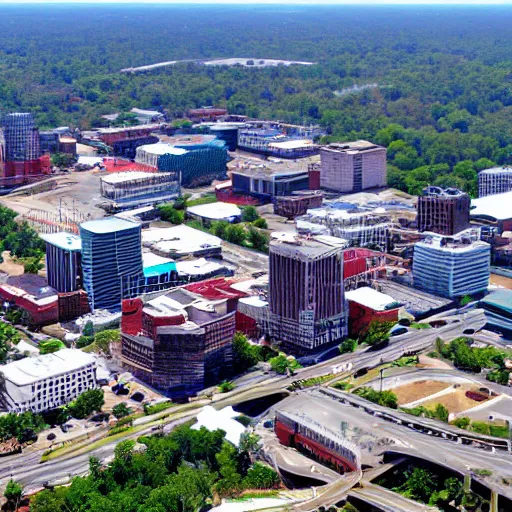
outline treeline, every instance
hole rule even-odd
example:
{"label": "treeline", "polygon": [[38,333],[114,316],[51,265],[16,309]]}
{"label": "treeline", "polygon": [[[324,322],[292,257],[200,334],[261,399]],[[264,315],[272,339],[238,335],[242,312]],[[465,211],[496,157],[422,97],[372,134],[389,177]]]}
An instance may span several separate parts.
{"label": "treeline", "polygon": [[70,486],[42,491],[31,500],[30,512],[63,512],[71,510],[78,512],[192,512],[205,510],[222,497],[231,497],[239,494],[245,489],[271,489],[279,486],[280,480],[275,471],[260,462],[251,463],[249,452],[257,448],[258,438],[245,434],[238,449],[225,440],[225,432],[221,430],[210,432],[204,428],[193,430],[189,426],[179,428],[167,436],[140,437],[139,442],[143,444],[143,450],[137,448],[134,441],[123,441],[116,446],[114,460],[106,467],[102,467],[98,459],[90,458],[90,472],[88,477],[75,477]]}
{"label": "treeline", "polygon": [[[364,138],[395,144],[391,147],[392,175],[402,189],[410,189],[404,178],[419,168],[413,181],[447,184],[456,164],[467,160],[475,163],[484,158],[499,164],[509,162],[512,146],[512,76],[510,63],[511,41],[502,37],[503,27],[512,22],[512,10],[501,7],[479,10],[471,9],[423,7],[409,16],[411,7],[371,7],[379,13],[369,17],[366,8],[301,7],[293,10],[253,8],[196,7],[192,8],[94,6],[58,10],[2,8],[0,15],[0,111],[31,109],[41,128],[69,124],[87,128],[99,123],[103,114],[128,111],[133,107],[162,109],[172,118],[181,116],[190,108],[206,105],[226,106],[232,113],[297,123],[320,123],[332,140]],[[172,60],[229,57],[235,56],[313,61],[315,65],[256,69],[202,66],[190,61],[144,74],[119,74],[121,68]],[[453,183],[473,193],[475,177],[458,170]],[[392,123],[404,128],[385,140],[380,132]],[[423,166],[449,166],[432,170],[427,177]],[[89,37],[93,33],[102,33],[102,38]]]}

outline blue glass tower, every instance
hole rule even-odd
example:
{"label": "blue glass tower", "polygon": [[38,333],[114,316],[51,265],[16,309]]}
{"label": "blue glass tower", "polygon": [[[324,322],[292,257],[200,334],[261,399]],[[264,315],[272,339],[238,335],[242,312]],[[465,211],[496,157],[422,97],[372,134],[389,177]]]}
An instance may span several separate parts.
{"label": "blue glass tower", "polygon": [[93,311],[97,309],[119,310],[121,306],[121,300],[132,295],[133,289],[126,284],[140,281],[143,276],[143,270],[141,240],[141,225],[135,222],[113,217],[85,222],[80,225],[80,234],[82,242],[82,262],[83,284],[87,292],[90,305]]}

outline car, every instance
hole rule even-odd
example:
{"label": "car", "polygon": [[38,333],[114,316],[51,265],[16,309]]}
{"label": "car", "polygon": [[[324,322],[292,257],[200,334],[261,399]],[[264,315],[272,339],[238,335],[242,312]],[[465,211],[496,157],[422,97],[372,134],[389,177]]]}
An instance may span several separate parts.
{"label": "car", "polygon": [[475,329],[470,328],[466,328],[468,329],[463,330],[463,334],[466,335],[474,335],[475,333]]}

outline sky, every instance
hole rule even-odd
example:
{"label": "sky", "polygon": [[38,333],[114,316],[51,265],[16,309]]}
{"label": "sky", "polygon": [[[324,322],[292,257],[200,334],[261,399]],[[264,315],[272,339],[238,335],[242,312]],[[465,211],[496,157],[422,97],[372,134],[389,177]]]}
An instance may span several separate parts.
{"label": "sky", "polygon": [[328,5],[342,5],[346,4],[359,5],[391,4],[412,5],[462,5],[508,5],[512,6],[512,0],[0,0],[0,4],[72,4],[79,3],[83,4],[92,3],[108,3],[112,4],[135,3],[140,5],[145,3],[162,4],[200,4],[223,5],[227,4],[240,5],[259,5],[298,5],[302,4],[311,6],[323,4]]}

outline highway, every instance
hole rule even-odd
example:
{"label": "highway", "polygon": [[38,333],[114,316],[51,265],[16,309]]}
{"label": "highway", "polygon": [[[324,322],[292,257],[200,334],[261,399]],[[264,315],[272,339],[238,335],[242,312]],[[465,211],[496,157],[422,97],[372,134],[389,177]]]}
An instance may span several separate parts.
{"label": "highway", "polygon": [[[352,363],[354,371],[363,368],[376,366],[383,362],[390,362],[405,354],[424,350],[433,344],[436,338],[440,337],[447,341],[462,335],[463,330],[469,328],[479,329],[486,323],[482,310],[475,310],[466,314],[463,322],[452,323],[435,329],[420,330],[392,339],[390,345],[379,351],[362,351],[341,355],[323,363],[298,370],[295,379],[307,379],[332,373],[332,368],[342,363]],[[55,480],[68,476],[84,474],[87,470],[89,456],[95,456],[103,460],[111,458],[118,439],[85,453],[81,450],[74,453],[69,453],[40,465],[38,464],[43,451],[24,453],[0,459],[0,479],[3,487],[10,476],[26,485],[26,493],[39,489],[43,482]],[[280,376],[269,378],[256,386],[236,388],[233,392],[215,396],[211,405],[218,409],[278,393],[286,392],[293,379]],[[193,418],[205,402],[205,401],[172,408],[172,414],[161,420],[167,432],[176,424],[176,415],[188,410],[187,419]],[[140,422],[154,423],[146,429],[132,436],[128,433],[125,439],[151,433],[156,421],[167,413],[145,417]]]}

